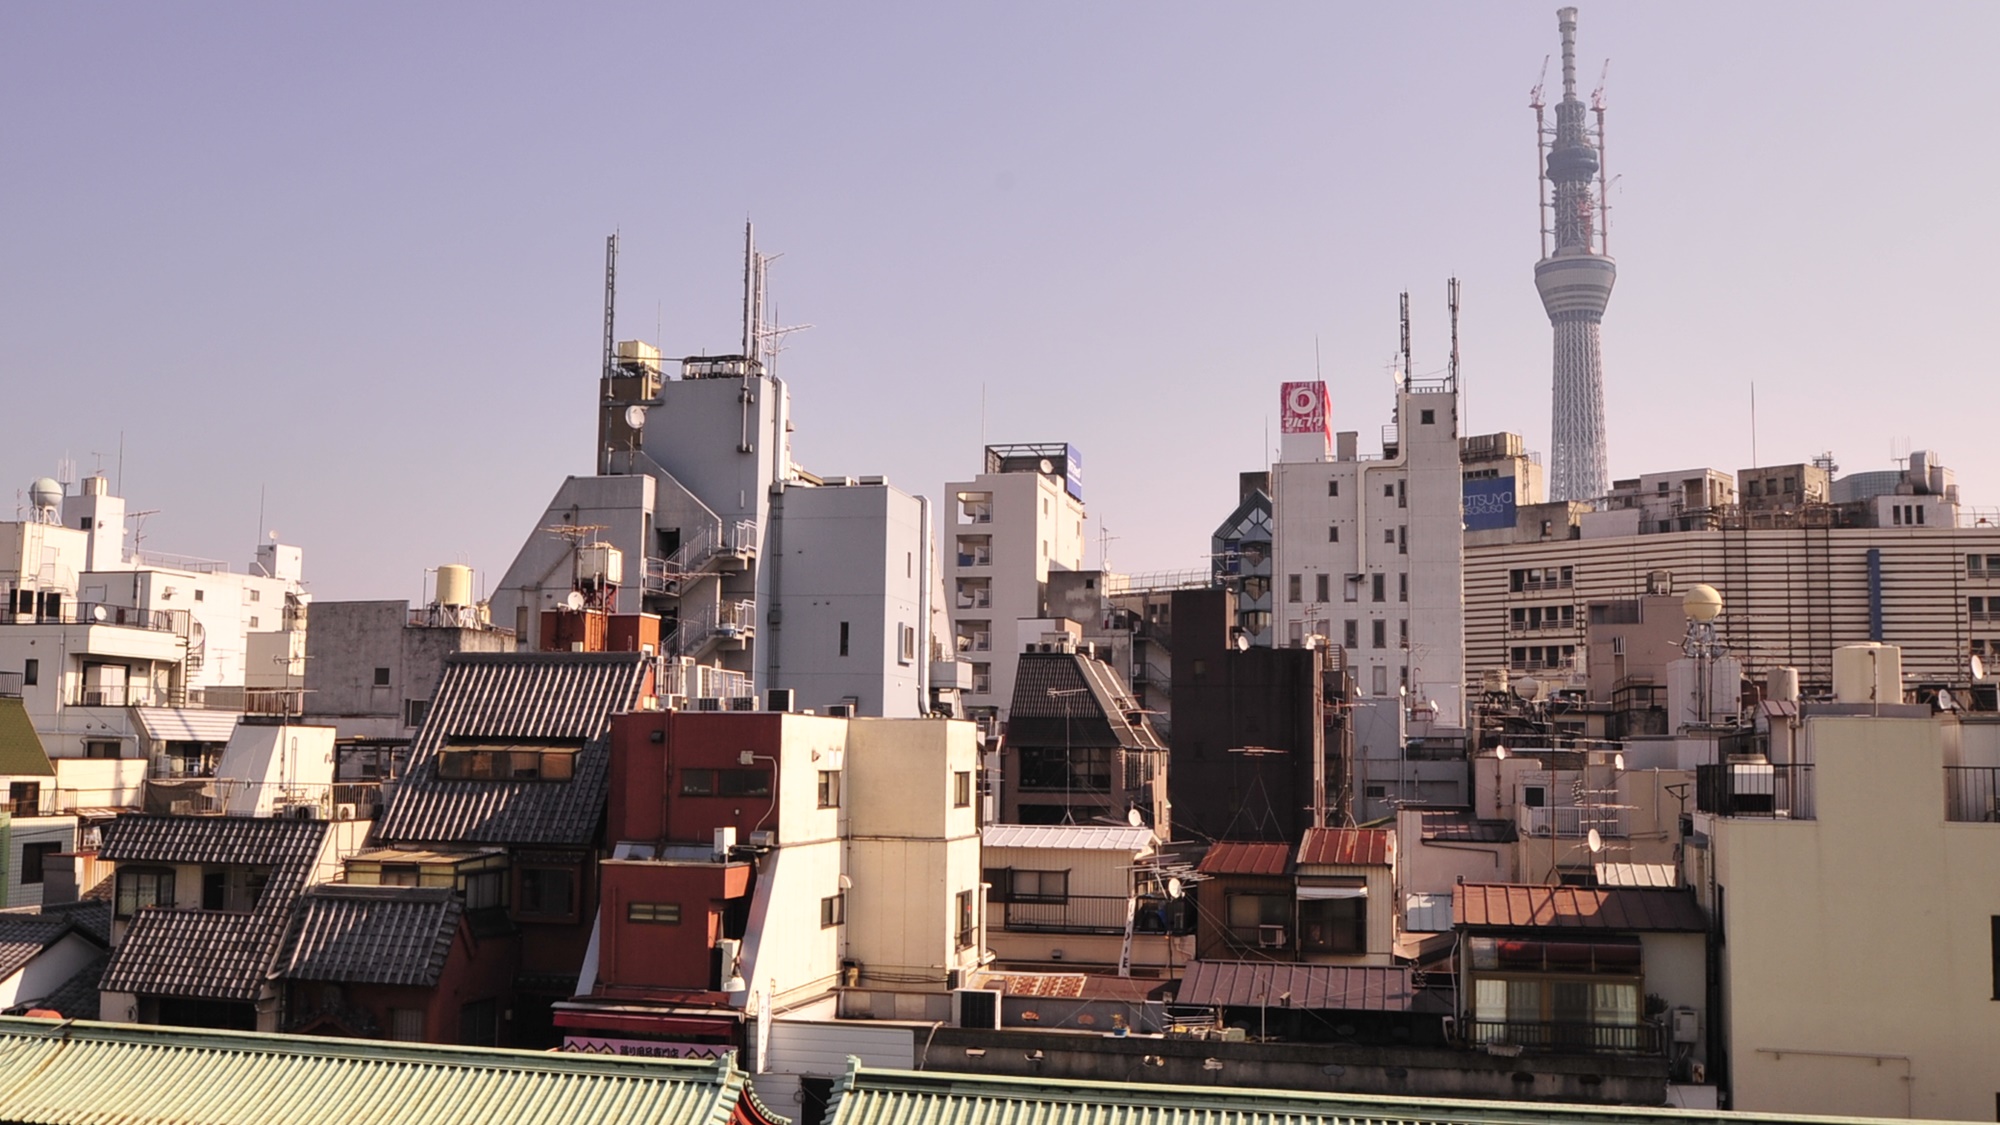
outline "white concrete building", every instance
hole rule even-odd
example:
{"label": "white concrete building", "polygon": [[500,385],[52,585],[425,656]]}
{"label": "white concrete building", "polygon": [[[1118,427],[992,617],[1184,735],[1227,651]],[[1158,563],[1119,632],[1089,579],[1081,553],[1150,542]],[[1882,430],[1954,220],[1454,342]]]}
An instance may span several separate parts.
{"label": "white concrete building", "polygon": [[1407,721],[1413,716],[1433,729],[1462,727],[1464,672],[1462,477],[1456,388],[1447,381],[1411,381],[1399,389],[1394,424],[1384,428],[1381,456],[1362,457],[1356,432],[1331,433],[1325,386],[1317,382],[1285,384],[1282,400],[1284,427],[1280,461],[1272,467],[1275,528],[1276,644],[1300,645],[1316,636],[1341,647],[1356,687],[1355,816],[1380,815],[1394,797],[1387,780],[1399,776]]}
{"label": "white concrete building", "polygon": [[1085,553],[1081,458],[1076,448],[1065,443],[986,446],[983,472],[972,480],[946,483],[953,541],[944,545],[944,571],[958,658],[972,665],[972,687],[963,697],[967,713],[989,733],[1005,718],[1013,697],[1018,621],[1049,617],[1046,590],[1050,570],[1082,570]]}

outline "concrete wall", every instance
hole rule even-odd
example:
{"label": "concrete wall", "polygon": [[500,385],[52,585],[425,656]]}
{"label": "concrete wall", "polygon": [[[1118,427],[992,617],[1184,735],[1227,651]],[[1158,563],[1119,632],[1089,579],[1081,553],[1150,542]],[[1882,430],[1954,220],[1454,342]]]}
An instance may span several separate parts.
{"label": "concrete wall", "polygon": [[[920,696],[919,675],[927,646],[919,611],[924,549],[918,499],[888,485],[854,486],[785,489],[782,500],[782,554],[764,562],[775,571],[779,601],[772,604],[764,639],[767,683],[795,690],[797,707],[819,709],[853,698],[864,716],[915,717],[929,710]],[[907,656],[900,647],[903,629],[919,631]],[[842,623],[849,634],[846,654],[840,651]]]}
{"label": "concrete wall", "polygon": [[2000,823],[1945,823],[1943,756],[1938,724],[1931,719],[1808,717],[1804,729],[1816,787],[1817,820],[1697,817],[1697,831],[1710,835],[1713,881],[1703,889],[1722,899],[1724,1020],[1736,1110],[1985,1120],[1994,1111],[1994,1060],[2000,1057],[2000,1003],[1995,1002],[1993,918],[2000,917]]}
{"label": "concrete wall", "polygon": [[783,1019],[771,1020],[768,1048],[762,1056],[747,1061],[755,1073],[752,1082],[758,1096],[772,1110],[796,1122],[801,1120],[800,1077],[836,1080],[846,1073],[850,1055],[869,1068],[910,1069],[918,1067],[917,1030],[910,1025]]}
{"label": "concrete wall", "polygon": [[[59,852],[74,852],[77,845],[77,818],[73,816],[12,818],[6,837],[8,850],[4,906],[10,907],[37,906],[45,902],[44,893],[50,882],[75,887],[74,874],[66,878],[59,872],[51,871],[42,883],[23,883],[23,853],[26,846],[39,843],[56,843]],[[75,864],[72,859],[50,857],[44,861],[48,868],[67,868]],[[37,779],[46,787],[53,779]],[[1,1010],[9,1004],[0,1004]]]}
{"label": "concrete wall", "polygon": [[[409,602],[397,601],[319,602],[312,604],[304,682],[306,715],[331,723],[342,737],[409,737],[416,729],[406,723],[412,702],[433,699],[446,657],[456,652],[500,652],[515,649],[515,638],[509,630],[411,626]],[[388,684],[376,684],[376,669],[388,669]]]}

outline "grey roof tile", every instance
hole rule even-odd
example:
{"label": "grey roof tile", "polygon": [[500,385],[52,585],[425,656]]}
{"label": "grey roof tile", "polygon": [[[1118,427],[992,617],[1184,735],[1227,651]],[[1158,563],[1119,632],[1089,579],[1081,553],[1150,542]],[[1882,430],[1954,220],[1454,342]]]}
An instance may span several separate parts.
{"label": "grey roof tile", "polygon": [[285,948],[275,975],[297,980],[430,987],[438,982],[461,924],[463,907],[451,888],[321,885],[301,897],[295,906]]}
{"label": "grey roof tile", "polygon": [[[407,775],[376,826],[375,843],[469,843],[523,845],[584,845],[594,839],[608,793],[610,716],[637,707],[651,662],[641,653],[457,654],[448,662],[433,705],[418,736]],[[567,782],[447,780],[438,777],[438,751],[455,740],[502,739],[582,742],[573,778]]]}
{"label": "grey roof tile", "polygon": [[1018,659],[1014,693],[1008,719],[1007,740],[1015,746],[1056,746],[1165,750],[1165,746],[1139,708],[1128,687],[1108,664],[1079,653],[1022,653]]}

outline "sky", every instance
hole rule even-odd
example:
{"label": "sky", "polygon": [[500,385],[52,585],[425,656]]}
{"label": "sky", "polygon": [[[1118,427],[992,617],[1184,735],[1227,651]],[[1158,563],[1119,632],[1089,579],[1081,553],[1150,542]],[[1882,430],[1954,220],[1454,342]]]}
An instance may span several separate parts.
{"label": "sky", "polygon": [[[1084,452],[1092,542],[1133,573],[1205,567],[1209,533],[1235,506],[1237,474],[1268,461],[1283,380],[1325,378],[1337,427],[1373,435],[1389,420],[1399,292],[1412,293],[1415,373],[1444,369],[1447,277],[1462,279],[1463,433],[1513,430],[1547,453],[1551,334],[1531,281],[1538,244],[1530,89],[1558,42],[1553,3],[468,4],[178,4],[0,5],[0,463],[0,484],[17,494],[67,456],[83,474],[100,466],[142,511],[145,549],[246,562],[264,534],[302,546],[315,597],[422,599],[425,568],[465,561],[495,584],[565,476],[592,471],[606,235],[620,233],[618,335],[657,341],[669,355],[737,349],[743,222],[755,219],[777,322],[801,325],[776,366],[793,391],[795,459],[818,474],[873,474],[940,499],[943,482],[976,474],[984,442],[1069,441]],[[1739,4],[1582,4],[1578,71],[1587,96],[1608,60],[1611,249],[1620,273],[1603,329],[1611,475],[1835,457],[1844,472],[1889,468],[1911,448],[1937,450],[1972,507],[2000,506],[2000,393],[1990,340],[1996,297],[2000,4]]]}

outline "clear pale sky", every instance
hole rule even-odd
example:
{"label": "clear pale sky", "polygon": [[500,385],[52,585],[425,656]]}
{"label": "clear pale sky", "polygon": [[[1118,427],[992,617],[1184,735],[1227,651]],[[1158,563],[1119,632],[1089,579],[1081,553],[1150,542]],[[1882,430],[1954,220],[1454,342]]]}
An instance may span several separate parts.
{"label": "clear pale sky", "polygon": [[[122,475],[151,549],[246,561],[263,525],[302,547],[319,598],[419,597],[424,567],[465,560],[496,582],[564,475],[591,471],[605,235],[621,229],[619,336],[657,337],[669,354],[733,351],[739,336],[741,223],[755,217],[781,323],[812,322],[779,361],[793,392],[797,459],[816,473],[879,474],[914,492],[975,472],[986,441],[1072,441],[1085,451],[1092,522],[1109,529],[1119,570],[1197,568],[1245,470],[1261,466],[1282,380],[1324,372],[1340,427],[1373,435],[1388,419],[1398,291],[1413,292],[1417,373],[1444,367],[1446,277],[1462,278],[1466,433],[1513,429],[1547,450],[1550,334],[1531,282],[1537,245],[1529,87],[1557,42],[1553,3],[1401,4],[6,4],[0,15],[0,484],[19,491],[63,456]],[[1751,465],[1750,385],[1756,383],[1758,461],[1799,461],[1830,449],[1845,471],[1885,468],[1908,447],[1936,449],[1972,505],[2000,505],[1995,362],[2000,5],[1582,4],[1580,70],[1586,93],[1611,58],[1609,148],[1618,286],[1604,325],[1611,474]]]}

